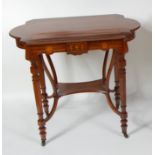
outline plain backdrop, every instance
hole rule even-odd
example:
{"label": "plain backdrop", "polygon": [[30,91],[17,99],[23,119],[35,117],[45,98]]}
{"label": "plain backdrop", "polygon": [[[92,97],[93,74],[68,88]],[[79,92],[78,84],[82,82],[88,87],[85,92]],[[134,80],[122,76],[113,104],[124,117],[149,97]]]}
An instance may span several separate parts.
{"label": "plain backdrop", "polygon": [[[151,35],[152,31],[151,24],[151,0],[107,0],[80,0],[76,1],[70,0],[30,0],[5,0],[3,3],[3,150],[5,155],[14,154],[51,154],[58,155],[65,154],[69,155],[73,154],[88,155],[86,154],[99,155],[105,152],[110,155],[117,154],[122,155],[124,150],[129,154],[151,155],[151,88],[152,82],[151,75]],[[16,26],[23,24],[28,20],[39,18],[64,17],[71,16],[97,15],[106,14],[116,14],[124,14],[126,17],[136,19],[141,23],[141,27],[136,33],[136,37],[133,41],[129,42],[129,51],[126,56],[127,62],[127,100],[129,115],[129,128],[130,138],[126,141],[121,137],[119,125],[119,118],[110,111],[103,96],[99,94],[81,94],[64,97],[60,102],[56,116],[48,123],[48,134],[49,144],[44,148],[40,147],[39,143],[39,139],[36,122],[37,119],[31,80],[31,75],[29,71],[30,63],[25,60],[24,50],[17,48],[14,40],[9,37],[9,31]],[[57,72],[59,81],[66,82],[72,82],[87,81],[97,79],[101,77],[101,70],[103,58],[103,52],[99,51],[77,56],[72,56],[64,54],[57,54],[52,56]]]}

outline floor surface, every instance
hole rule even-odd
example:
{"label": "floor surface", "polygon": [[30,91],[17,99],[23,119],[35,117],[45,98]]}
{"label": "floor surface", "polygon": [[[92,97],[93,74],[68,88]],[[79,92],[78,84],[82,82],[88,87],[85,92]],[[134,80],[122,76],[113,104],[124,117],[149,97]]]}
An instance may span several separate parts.
{"label": "floor surface", "polygon": [[151,138],[152,134],[151,121],[151,101],[135,96],[128,96],[129,127],[128,130],[130,136],[127,140],[122,136],[120,126],[120,120],[118,116],[112,112],[106,103],[105,99],[102,95],[98,94],[84,95],[70,96],[61,99],[57,110],[53,118],[48,122],[47,127],[47,143],[45,147],[40,146],[40,138],[38,134],[37,124],[36,122],[37,118],[35,105],[33,97],[27,98],[10,99],[8,98],[3,100],[3,154],[6,155],[13,155],[11,154],[20,155],[105,155],[151,155]]}

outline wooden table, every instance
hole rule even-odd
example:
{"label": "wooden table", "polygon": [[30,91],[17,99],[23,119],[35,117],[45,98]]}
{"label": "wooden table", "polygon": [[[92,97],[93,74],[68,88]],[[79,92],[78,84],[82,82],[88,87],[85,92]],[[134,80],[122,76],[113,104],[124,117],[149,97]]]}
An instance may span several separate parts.
{"label": "wooden table", "polygon": [[[25,49],[26,59],[31,62],[31,70],[38,117],[38,122],[42,144],[44,147],[46,140],[46,129],[45,125],[47,121],[51,118],[56,110],[57,105],[60,98],[66,95],[77,93],[88,92],[96,92],[105,94],[108,104],[113,111],[120,116],[121,120],[121,124],[122,132],[126,138],[128,137],[127,132],[127,122],[126,99],[126,77],[125,68],[126,64],[125,55],[128,51],[128,47],[127,42],[135,38],[135,31],[141,26],[138,22],[134,20],[126,18],[121,15],[113,14],[115,15],[101,15],[95,16],[73,17],[45,19],[37,19],[31,20],[22,25],[15,28],[10,32],[10,36],[16,39],[16,43],[19,48]],[[94,81],[78,83],[59,83],[54,66],[50,56],[51,54],[61,52],[65,52],[68,54],[78,55],[86,53],[90,50],[93,52],[98,49],[103,50],[104,54],[104,59],[102,73],[102,78]],[[45,74],[49,79],[54,92],[48,95],[46,91]],[[115,75],[115,87],[112,89],[109,88],[109,82],[113,68]],[[109,66],[107,62],[109,58],[109,49],[113,50]],[[48,100],[52,98],[54,99],[52,108],[49,108]],[[44,60],[45,56],[50,67],[50,71],[48,68]],[[115,101],[112,101],[110,94],[113,94],[115,97]]]}

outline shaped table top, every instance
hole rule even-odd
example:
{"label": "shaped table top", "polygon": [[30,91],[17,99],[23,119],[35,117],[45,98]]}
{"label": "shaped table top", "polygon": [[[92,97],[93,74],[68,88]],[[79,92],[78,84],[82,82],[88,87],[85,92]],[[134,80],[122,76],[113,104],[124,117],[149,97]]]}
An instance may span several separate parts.
{"label": "shaped table top", "polygon": [[124,39],[128,41],[134,38],[134,33],[140,26],[140,24],[136,21],[117,14],[112,14],[114,15],[102,15],[90,16],[72,17],[41,19],[37,19],[31,20],[27,22],[23,25],[17,27],[10,31],[10,36],[11,36],[17,40],[17,42],[22,44],[23,45],[39,45],[57,43],[77,42],[84,41],[88,41],[107,40]]}

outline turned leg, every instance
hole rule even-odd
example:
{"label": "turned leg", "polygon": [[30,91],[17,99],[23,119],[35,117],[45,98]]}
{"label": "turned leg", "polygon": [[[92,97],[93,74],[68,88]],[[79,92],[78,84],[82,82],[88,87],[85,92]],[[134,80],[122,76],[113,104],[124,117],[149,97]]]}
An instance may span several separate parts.
{"label": "turned leg", "polygon": [[114,70],[115,84],[115,95],[116,109],[118,110],[120,106],[120,97],[119,84],[119,79],[118,72],[117,59],[117,54],[115,54],[115,61]]}
{"label": "turned leg", "polygon": [[[42,101],[44,109],[46,116],[48,116],[49,112],[49,108],[47,96],[46,89],[45,76],[43,67],[44,66],[40,65],[40,81],[41,85],[40,90],[41,88]],[[41,64],[42,64],[43,58],[41,54],[39,58],[40,58],[40,60]]]}
{"label": "turned leg", "polygon": [[126,109],[126,74],[125,65],[126,67],[125,55],[123,54],[118,54],[118,61],[119,77],[120,88],[120,92],[121,108],[120,106],[121,110],[121,122],[122,132],[126,138],[128,137],[127,130],[127,119],[128,115]]}
{"label": "turned leg", "polygon": [[46,131],[45,122],[43,116],[43,111],[42,100],[40,86],[40,82],[39,61],[35,60],[37,61],[32,61],[31,64],[31,69],[33,84],[34,91],[36,103],[37,110],[38,116],[38,123],[41,139],[43,147],[45,145],[46,137]]}

